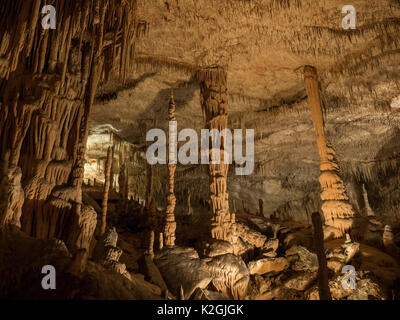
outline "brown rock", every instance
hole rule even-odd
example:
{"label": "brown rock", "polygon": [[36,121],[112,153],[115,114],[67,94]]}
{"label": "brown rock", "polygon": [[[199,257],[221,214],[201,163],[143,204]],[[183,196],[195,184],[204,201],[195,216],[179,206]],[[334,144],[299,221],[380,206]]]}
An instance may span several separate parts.
{"label": "brown rock", "polygon": [[289,289],[295,289],[293,290],[303,291],[307,289],[314,281],[317,277],[317,273],[305,272],[296,275],[292,277],[284,283],[284,286]]}
{"label": "brown rock", "polygon": [[283,257],[278,257],[280,258],[265,258],[255,261],[249,261],[248,266],[249,272],[251,275],[256,274],[262,275],[271,272],[280,272],[288,268],[289,267],[289,263],[287,259]]}

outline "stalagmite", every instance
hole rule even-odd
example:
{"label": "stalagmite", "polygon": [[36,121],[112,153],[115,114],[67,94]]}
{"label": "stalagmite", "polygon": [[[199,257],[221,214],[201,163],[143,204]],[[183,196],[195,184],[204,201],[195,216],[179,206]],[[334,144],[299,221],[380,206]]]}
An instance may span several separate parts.
{"label": "stalagmite", "polygon": [[[166,216],[165,214],[164,231],[163,229],[165,246],[170,247],[175,245],[175,234],[176,226],[175,217],[174,210],[175,212],[176,199],[174,191],[174,176],[176,168],[176,163],[169,163],[175,161],[168,161],[169,187],[167,199]],[[171,95],[168,112],[169,116],[169,121],[176,121],[175,112],[175,106],[173,94],[171,91]],[[175,159],[177,155],[175,153],[176,148],[172,147],[174,148],[170,148],[174,154],[170,154],[169,157]],[[177,137],[172,138],[172,140],[170,136],[170,143],[176,144]]]}
{"label": "stalagmite", "polygon": [[385,225],[384,230],[382,237],[383,244],[386,252],[392,256],[397,259],[399,259],[400,255],[399,254],[399,249],[396,244],[394,239],[394,235],[392,229],[390,225]]}
{"label": "stalagmite", "polygon": [[148,247],[145,253],[151,256],[152,260],[154,257],[154,236],[155,238],[154,230],[151,230],[149,236]]}
{"label": "stalagmite", "polygon": [[187,194],[187,201],[188,209],[187,213],[189,216],[193,215],[193,209],[191,205],[191,198],[190,189],[188,189]]}
{"label": "stalagmite", "polygon": [[146,169],[147,186],[146,191],[146,198],[145,205],[147,209],[153,198],[153,166],[149,164],[147,164]]}
{"label": "stalagmite", "polygon": [[259,199],[259,215],[263,217],[264,215],[263,204],[263,200],[261,199]]}
{"label": "stalagmite", "polygon": [[343,181],[339,175],[339,167],[335,158],[335,152],[329,144],[325,136],[324,128],[324,124],[318,78],[316,69],[311,66],[305,66],[304,71],[304,77],[305,85],[312,116],[316,137],[320,160],[320,175],[319,180],[321,187],[321,199],[323,203],[321,208],[325,219],[325,224],[339,230],[338,234],[343,235],[348,230],[354,228],[354,221],[356,214],[347,196]]}
{"label": "stalagmite", "polygon": [[128,166],[126,166],[125,169],[125,179],[123,189],[123,204],[122,202],[123,212],[127,214],[129,195],[129,173]]}
{"label": "stalagmite", "polygon": [[107,211],[108,197],[110,185],[110,176],[112,164],[113,156],[113,147],[109,146],[107,153],[107,157],[104,170],[105,180],[103,192],[102,209],[101,221],[100,230],[100,236],[103,235],[106,229],[106,221]]}
{"label": "stalagmite", "polygon": [[319,212],[314,212],[312,215],[312,220],[314,231],[314,243],[318,258],[318,262],[319,266],[318,271],[318,284],[319,294],[320,300],[331,300],[331,296],[329,288],[329,277],[324,247],[324,240],[323,227],[321,217]]}
{"label": "stalagmite", "polygon": [[[212,215],[210,228],[211,238],[221,240],[230,240],[232,236],[231,233],[231,216],[229,212],[229,206],[227,188],[227,184],[228,164],[224,163],[224,150],[225,142],[223,137],[221,137],[220,151],[213,150],[220,153],[219,164],[212,163],[212,141],[210,141],[210,150],[209,156],[210,162],[209,166],[210,184],[210,204]],[[211,67],[200,70],[197,76],[200,84],[200,100],[203,112],[206,122],[206,128],[210,130],[215,129],[221,131],[227,127],[227,122],[228,118],[227,111],[228,104],[227,97],[227,71],[220,67]]]}

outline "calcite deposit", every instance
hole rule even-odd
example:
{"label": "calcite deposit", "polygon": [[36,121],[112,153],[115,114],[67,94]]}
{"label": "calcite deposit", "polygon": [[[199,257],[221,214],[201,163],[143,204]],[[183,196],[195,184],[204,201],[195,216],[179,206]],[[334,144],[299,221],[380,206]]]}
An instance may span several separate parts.
{"label": "calcite deposit", "polygon": [[[261,300],[399,300],[400,294],[400,194],[398,174],[400,167],[400,1],[380,0],[378,5],[366,0],[354,1],[355,28],[343,28],[342,0],[184,0],[1,0],[0,13],[0,299],[50,299]],[[57,271],[57,290],[42,287],[43,269]],[[152,143],[157,144],[156,157],[167,161],[150,161],[147,152]],[[151,129],[166,133],[151,140],[148,135]],[[202,161],[180,161],[180,157]],[[202,139],[204,133],[218,133]]]}

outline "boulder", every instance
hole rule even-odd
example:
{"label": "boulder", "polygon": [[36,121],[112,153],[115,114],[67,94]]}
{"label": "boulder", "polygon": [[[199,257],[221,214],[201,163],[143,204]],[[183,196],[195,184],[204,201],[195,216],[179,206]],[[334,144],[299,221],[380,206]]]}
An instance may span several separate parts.
{"label": "boulder", "polygon": [[153,261],[152,257],[148,254],[144,254],[142,258],[139,261],[139,271],[143,274],[145,275],[145,280],[146,280],[158,286],[162,290],[164,291],[168,289],[166,284],[158,268]]}
{"label": "boulder", "polygon": [[303,272],[298,274],[297,274],[287,280],[284,284],[285,287],[289,289],[295,289],[293,290],[303,291],[310,287],[311,284],[315,281],[317,277],[317,273],[315,272]]}
{"label": "boulder", "polygon": [[296,271],[309,271],[313,272],[318,270],[318,260],[317,255],[307,250],[305,247],[296,245],[289,248],[286,252],[286,257],[290,258],[290,260],[294,262],[291,268]]}
{"label": "boulder", "polygon": [[244,241],[258,248],[262,248],[267,239],[267,237],[259,232],[256,231],[251,229],[247,226],[241,223],[236,222],[238,223],[235,224],[236,230],[236,235],[238,236]]}
{"label": "boulder", "polygon": [[212,281],[213,285],[228,298],[233,299],[242,299],[246,296],[249,282],[249,272],[244,262],[241,257],[231,254],[225,254],[211,258],[207,263],[209,272],[213,278]]}
{"label": "boulder", "polygon": [[250,261],[248,264],[249,273],[252,275],[256,274],[261,275],[271,272],[280,272],[288,268],[289,267],[289,263],[287,259],[283,257],[279,257],[277,258],[265,258],[258,260],[254,261]]}
{"label": "boulder", "polygon": [[189,299],[197,288],[205,289],[212,280],[207,264],[203,261],[199,259],[199,255],[193,248],[181,247],[166,247],[155,254],[154,261],[155,264],[158,268],[167,286],[173,295],[178,296],[180,295],[180,288],[183,287],[184,297],[185,299]]}
{"label": "boulder", "polygon": [[207,248],[206,249],[206,255],[209,257],[213,257],[229,253],[234,253],[234,249],[232,245],[227,241],[220,240],[216,240]]}

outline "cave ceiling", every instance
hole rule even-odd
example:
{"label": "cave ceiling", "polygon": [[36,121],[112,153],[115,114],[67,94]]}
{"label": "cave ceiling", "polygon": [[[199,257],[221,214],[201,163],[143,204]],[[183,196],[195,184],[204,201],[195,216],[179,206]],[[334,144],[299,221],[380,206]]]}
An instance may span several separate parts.
{"label": "cave ceiling", "polygon": [[[243,179],[230,174],[230,195],[232,199],[249,198],[250,207],[257,207],[258,198],[264,198],[269,213],[291,206],[303,206],[318,189],[318,154],[304,84],[302,69],[304,65],[316,66],[320,78],[327,135],[337,153],[347,183],[373,181],[377,175],[387,174],[388,168],[396,168],[400,145],[397,138],[399,118],[400,1],[384,0],[374,6],[368,1],[352,1],[356,11],[356,29],[343,30],[341,23],[345,15],[341,11],[345,1],[280,1],[274,0],[236,1],[167,1],[150,0],[138,2],[138,19],[140,23],[135,50],[135,70],[124,85],[112,81],[98,91],[91,121],[92,133],[109,125],[124,139],[138,146],[145,146],[145,132],[155,125],[167,130],[167,110],[171,89],[175,94],[178,128],[204,128],[204,120],[200,105],[199,88],[195,80],[196,71],[200,68],[215,65],[224,66],[228,71],[229,127],[255,129],[255,173]],[[392,152],[382,156],[383,145]],[[186,180],[197,179],[196,175],[187,175]]]}

